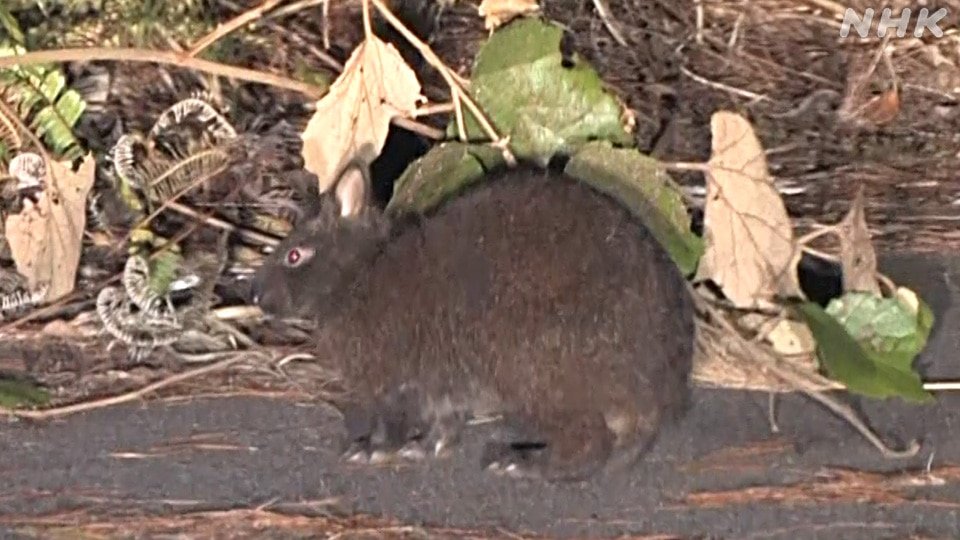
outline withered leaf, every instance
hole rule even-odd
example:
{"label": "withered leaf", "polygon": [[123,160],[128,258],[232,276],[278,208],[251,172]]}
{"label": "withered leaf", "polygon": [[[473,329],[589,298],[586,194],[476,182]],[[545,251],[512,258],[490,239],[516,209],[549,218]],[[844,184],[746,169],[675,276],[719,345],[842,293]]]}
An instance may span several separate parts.
{"label": "withered leaf", "polygon": [[493,30],[519,16],[531,13],[535,13],[540,10],[539,3],[535,0],[483,0],[479,6],[478,11],[480,16],[484,17],[485,28],[489,30]]}
{"label": "withered leaf", "polygon": [[371,35],[354,50],[340,75],[331,87],[329,92],[317,102],[315,111],[301,136],[303,143],[302,153],[306,169],[318,176],[320,193],[328,191],[343,166],[352,159],[360,157],[369,164],[383,148],[392,118],[407,116],[414,112],[421,98],[421,86],[412,69],[406,64],[396,48]]}
{"label": "withered leaf", "polygon": [[94,181],[96,161],[92,155],[88,154],[76,172],[72,171],[69,163],[49,162],[52,183],[43,190],[36,205],[28,205],[18,214],[8,216],[5,222],[5,232],[17,269],[28,281],[29,288],[35,290],[44,284],[48,286],[46,300],[51,301],[62,297],[73,291],[81,252],[83,234],[86,223],[86,199]]}
{"label": "withered leaf", "polygon": [[727,298],[738,307],[749,308],[758,306],[778,296],[802,296],[796,270],[801,252],[793,236],[792,226],[784,205],[769,175],[763,149],[749,122],[737,113],[721,111],[714,114],[711,120],[712,138],[712,155],[708,165],[704,223],[705,251],[697,272],[697,279],[711,279],[720,287]]}
{"label": "withered leaf", "polygon": [[843,288],[845,292],[858,291],[880,294],[880,289],[876,278],[877,264],[876,254],[872,243],[865,216],[865,199],[863,186],[861,186],[847,214],[837,227],[840,244],[840,254],[843,279]]}

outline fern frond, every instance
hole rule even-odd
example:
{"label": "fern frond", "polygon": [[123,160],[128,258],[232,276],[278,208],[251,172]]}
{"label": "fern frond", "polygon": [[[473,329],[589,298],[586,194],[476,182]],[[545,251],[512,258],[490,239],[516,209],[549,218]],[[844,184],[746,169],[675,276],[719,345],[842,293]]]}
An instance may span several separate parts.
{"label": "fern frond", "polygon": [[0,161],[4,161],[3,154],[9,155],[18,150],[22,145],[22,138],[18,127],[14,119],[7,116],[2,109],[0,112],[0,143],[3,147],[0,156]]}
{"label": "fern frond", "polygon": [[227,167],[229,159],[225,151],[216,148],[198,152],[185,158],[177,160],[166,159],[159,156],[145,160],[143,164],[135,166],[144,182],[144,192],[150,200],[156,202],[163,202],[187,186],[197,181],[205,180],[222,171]]}
{"label": "fern frond", "polygon": [[156,137],[167,131],[184,123],[188,118],[193,117],[199,122],[205,131],[215,139],[218,143],[228,139],[234,139],[237,135],[235,129],[224,116],[205,100],[199,98],[191,97],[182,100],[167,108],[159,117],[150,131],[150,137]]}
{"label": "fern frond", "polygon": [[24,44],[25,37],[17,21],[9,7],[5,6],[0,6],[0,25],[14,42],[20,44]]}
{"label": "fern frond", "polygon": [[[86,108],[86,103],[75,90],[67,89],[66,79],[60,71],[50,66],[18,66],[0,70],[0,97],[13,104],[18,114],[24,119],[39,138],[43,139],[53,153],[68,159],[74,159],[80,156],[83,150],[79,141],[73,133],[73,128]],[[25,51],[19,46],[13,47],[0,47],[0,57],[21,54]]]}

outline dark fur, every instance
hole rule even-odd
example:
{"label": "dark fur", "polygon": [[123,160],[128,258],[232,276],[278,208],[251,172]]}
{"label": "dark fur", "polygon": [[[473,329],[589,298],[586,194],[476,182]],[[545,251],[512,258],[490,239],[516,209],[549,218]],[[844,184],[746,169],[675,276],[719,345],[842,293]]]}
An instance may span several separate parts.
{"label": "dark fur", "polygon": [[[495,175],[419,221],[391,228],[372,207],[353,218],[339,218],[334,197],[327,196],[315,216],[297,227],[258,273],[253,289],[265,313],[318,318],[316,350],[319,357],[338,360],[353,397],[345,415],[351,450],[359,456],[393,456],[402,446],[408,456],[454,442],[465,417],[482,413],[504,412],[509,432],[505,439],[488,443],[484,463],[514,473],[557,479],[579,479],[591,475],[608,463],[632,463],[642,455],[664,422],[677,418],[685,408],[694,342],[694,309],[681,273],[647,229],[617,202],[577,181],[538,169],[523,168]],[[314,246],[315,258],[298,268],[286,268],[281,261],[290,246]]]}

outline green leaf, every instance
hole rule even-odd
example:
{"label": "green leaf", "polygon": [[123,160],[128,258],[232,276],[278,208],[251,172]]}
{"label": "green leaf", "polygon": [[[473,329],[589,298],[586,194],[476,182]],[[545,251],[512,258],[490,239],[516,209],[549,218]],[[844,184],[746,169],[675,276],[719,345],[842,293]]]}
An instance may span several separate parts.
{"label": "green leaf", "polygon": [[18,44],[23,44],[25,40],[24,35],[16,19],[8,8],[4,6],[0,6],[0,24],[9,36],[12,41]]}
{"label": "green leaf", "polygon": [[[79,141],[73,133],[73,128],[85,110],[86,104],[77,91],[67,89],[67,82],[61,71],[53,67],[40,65],[22,66],[18,65],[7,69],[0,69],[0,80],[17,112],[29,125],[36,135],[44,140],[52,152],[60,158],[74,159],[82,154],[83,150]],[[26,50],[20,46],[0,47],[0,56],[6,56],[23,54]]]}
{"label": "green leaf", "polygon": [[586,145],[571,157],[565,168],[566,173],[583,181],[617,199],[641,219],[667,251],[684,274],[688,275],[694,272],[704,248],[702,239],[690,230],[690,220],[679,188],[668,175],[658,167],[658,162],[634,149],[614,149],[609,142],[594,142]]}
{"label": "green leaf", "polygon": [[[563,31],[559,27],[535,18],[522,18],[497,30],[478,53],[472,73],[470,93],[501,135],[510,137],[511,149],[520,160],[527,159],[544,164],[556,153],[572,153],[579,146],[591,140],[607,140],[620,145],[633,145],[633,138],[621,123],[622,109],[617,99],[606,91],[598,74],[581,58],[574,56],[570,67],[564,67],[560,44]],[[488,140],[473,115],[465,112],[466,132],[470,141]],[[447,131],[452,137],[457,134],[456,121],[452,118]]]}
{"label": "green leaf", "polygon": [[422,157],[410,164],[395,184],[394,192],[387,207],[387,212],[396,214],[425,212],[466,187],[482,179],[486,171],[504,164],[501,151],[488,145],[474,145],[457,142],[447,142],[434,147]]}
{"label": "green leaf", "polygon": [[37,406],[45,404],[49,401],[50,397],[46,391],[38,386],[30,382],[9,378],[0,378],[0,406],[10,409],[28,406]]}
{"label": "green leaf", "polygon": [[910,401],[925,403],[933,400],[933,396],[924,390],[920,377],[907,366],[903,367],[883,359],[862,346],[848,332],[840,322],[815,303],[806,302],[799,305],[799,309],[816,339],[818,347],[818,355],[822,364],[831,378],[845,385],[850,391],[874,398],[885,398],[898,396]]}
{"label": "green leaf", "polygon": [[929,307],[921,303],[920,313],[914,313],[896,298],[885,298],[872,293],[862,292],[849,292],[831,301],[825,311],[836,319],[852,337],[880,361],[901,369],[911,370],[912,362],[924,347],[933,322],[933,315]]}

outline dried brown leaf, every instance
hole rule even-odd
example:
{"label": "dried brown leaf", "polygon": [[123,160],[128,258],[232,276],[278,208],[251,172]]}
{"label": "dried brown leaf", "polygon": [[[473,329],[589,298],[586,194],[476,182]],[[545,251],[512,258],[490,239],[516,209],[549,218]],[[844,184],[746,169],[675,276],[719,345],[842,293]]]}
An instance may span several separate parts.
{"label": "dried brown leaf", "polygon": [[46,283],[48,287],[46,300],[54,300],[68,294],[74,289],[76,272],[79,263],[83,234],[86,224],[85,208],[87,195],[93,185],[96,163],[94,157],[88,153],[77,172],[72,171],[69,163],[48,162],[52,183],[43,190],[36,205],[26,205],[21,213],[8,216],[5,222],[5,232],[18,271],[26,277],[30,288],[35,289]]}
{"label": "dried brown leaf", "polygon": [[315,112],[301,136],[304,142],[302,152],[306,169],[318,176],[320,193],[326,192],[334,182],[338,173],[347,162],[359,156],[369,163],[378,155],[384,146],[391,118],[408,116],[413,113],[422,97],[420,93],[421,87],[413,70],[406,64],[396,48],[371,35],[353,51],[341,74],[324,97],[317,102]]}
{"label": "dried brown leaf", "polygon": [[711,120],[712,138],[712,156],[708,164],[707,181],[707,196],[704,215],[705,251],[698,269],[698,279],[711,279],[720,287],[728,299],[739,307],[755,307],[777,296],[802,296],[796,270],[801,252],[793,236],[792,226],[783,202],[769,176],[763,149],[748,120],[735,113],[721,111],[714,114]]}
{"label": "dried brown leaf", "polygon": [[896,119],[899,114],[901,107],[899,88],[893,87],[876,96],[873,97],[866,102],[855,112],[854,116],[856,120],[865,125],[876,126],[881,126],[889,123]]}
{"label": "dried brown leaf", "polygon": [[540,8],[537,0],[483,0],[479,6],[478,11],[480,16],[484,17],[485,28],[491,31],[519,16],[538,12]]}
{"label": "dried brown leaf", "polygon": [[840,244],[840,255],[843,280],[843,287],[845,292],[855,291],[868,292],[880,294],[880,289],[876,278],[877,262],[875,251],[872,243],[865,216],[865,201],[863,185],[861,186],[846,216],[837,226],[837,232]]}

